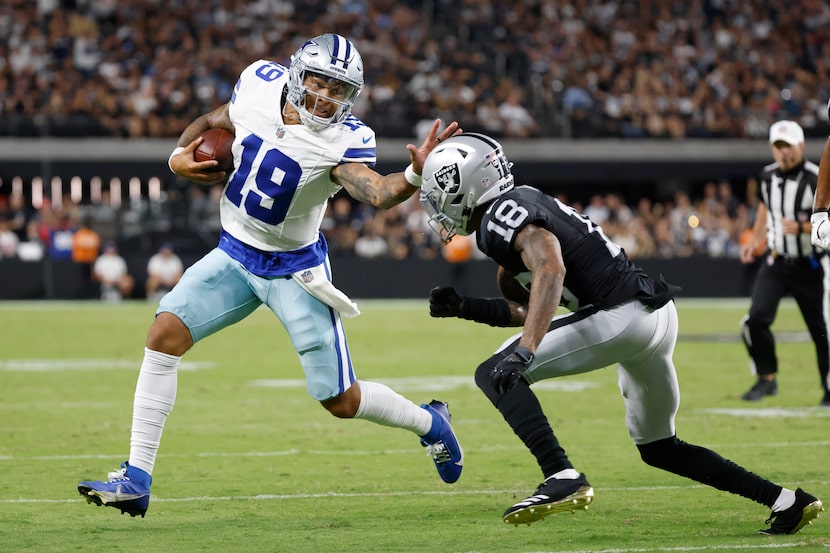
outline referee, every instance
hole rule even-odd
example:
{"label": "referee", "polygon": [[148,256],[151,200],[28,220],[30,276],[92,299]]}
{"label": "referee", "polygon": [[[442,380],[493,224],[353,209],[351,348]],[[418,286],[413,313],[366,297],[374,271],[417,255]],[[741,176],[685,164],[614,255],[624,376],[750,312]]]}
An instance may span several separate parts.
{"label": "referee", "polygon": [[815,346],[823,395],[820,405],[830,407],[830,387],[827,382],[830,363],[826,315],[828,285],[826,281],[830,271],[830,260],[823,249],[813,246],[810,240],[811,226],[810,219],[817,180],[818,166],[804,159],[804,131],[798,124],[792,121],[778,121],[771,126],[769,140],[775,162],[764,168],[758,192],[760,201],[751,240],[741,248],[741,262],[750,264],[754,259],[753,250],[765,241],[768,248],[765,261],[760,265],[752,291],[749,314],[742,319],[742,337],[751,359],[751,365],[758,378],[755,384],[742,396],[742,400],[757,401],[778,392],[776,377],[778,362],[771,328],[781,299],[789,293],[794,298],[806,323]]}

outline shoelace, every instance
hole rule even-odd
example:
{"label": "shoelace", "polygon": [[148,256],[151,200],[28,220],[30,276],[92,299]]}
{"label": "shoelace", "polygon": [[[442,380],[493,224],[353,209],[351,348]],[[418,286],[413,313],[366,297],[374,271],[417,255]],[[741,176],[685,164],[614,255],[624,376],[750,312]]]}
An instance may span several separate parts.
{"label": "shoelace", "polygon": [[435,461],[439,463],[443,463],[451,461],[452,459],[450,454],[447,450],[445,444],[441,441],[426,446],[427,455],[431,456]]}
{"label": "shoelace", "polygon": [[108,481],[119,480],[130,480],[126,476],[126,467],[123,467],[112,472],[108,472]]}

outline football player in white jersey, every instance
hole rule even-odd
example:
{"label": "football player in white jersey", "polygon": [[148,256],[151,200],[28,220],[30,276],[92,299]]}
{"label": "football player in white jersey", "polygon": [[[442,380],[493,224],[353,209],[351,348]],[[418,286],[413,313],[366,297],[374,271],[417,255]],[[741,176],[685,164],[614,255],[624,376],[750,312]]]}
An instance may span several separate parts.
{"label": "football player in white jersey", "polygon": [[[243,70],[228,103],[197,119],[184,130],[168,163],[177,175],[208,185],[228,180],[220,203],[222,230],[218,246],[187,270],[177,285],[161,301],[146,341],[145,353],[135,390],[129,459],[105,481],[82,481],[77,489],[89,501],[143,517],[149,504],[151,478],[165,421],[175,402],[179,361],[194,343],[246,317],[264,303],[286,327],[305,373],[308,393],[336,417],[363,419],[412,431],[428,449],[442,479],[450,484],[460,477],[464,459],[445,403],[434,401],[418,406],[382,384],[356,379],[340,315],[359,315],[355,303],[332,285],[326,243],[320,228],[328,199],[342,188],[357,200],[383,208],[394,206],[418,190],[422,165],[428,153],[440,142],[461,131],[455,121],[439,132],[442,122],[436,120],[421,146],[407,145],[412,163],[402,172],[383,176],[370,168],[376,161],[375,132],[350,113],[352,105],[363,87],[363,62],[353,43],[340,35],[326,33],[305,42],[292,57],[289,68],[268,60],[258,60]],[[234,169],[229,175],[211,170],[219,163],[215,160],[196,162],[193,155],[205,130],[219,127],[233,132]]]}
{"label": "football player in white jersey", "polygon": [[[497,282],[502,298],[464,297],[449,287],[436,287],[430,294],[430,314],[435,317],[456,317],[501,327],[521,327],[521,332],[506,340],[493,355],[479,365],[475,373],[476,383],[535,457],[545,479],[533,494],[505,510],[503,521],[513,524],[529,524],[554,513],[587,508],[595,494],[585,474],[575,469],[553,431],[530,385],[541,380],[582,373],[616,364],[629,434],[647,464],[759,502],[773,510],[763,534],[794,534],[823,511],[821,500],[799,488],[792,491],[754,474],[710,450],[677,439],[674,422],[679,403],[679,390],[672,358],[677,337],[678,321],[673,299],[676,289],[661,279],[653,279],[629,260],[624,251],[587,217],[562,202],[530,186],[515,186],[509,163],[499,143],[484,134],[464,133],[449,139],[433,150],[423,165],[423,186],[420,197],[432,225],[446,243],[454,234],[475,235],[479,249],[498,264]],[[554,315],[561,304],[572,312]]]}

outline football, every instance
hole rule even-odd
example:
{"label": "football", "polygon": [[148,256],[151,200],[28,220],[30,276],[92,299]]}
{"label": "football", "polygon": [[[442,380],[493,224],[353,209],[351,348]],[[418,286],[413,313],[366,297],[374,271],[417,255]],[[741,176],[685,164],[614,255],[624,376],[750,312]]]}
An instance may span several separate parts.
{"label": "football", "polygon": [[233,168],[233,162],[232,146],[234,138],[233,134],[225,129],[221,128],[214,128],[205,132],[200,136],[204,139],[194,152],[194,159],[199,162],[211,160],[216,160],[220,163],[209,171],[222,172],[220,171],[230,172]]}

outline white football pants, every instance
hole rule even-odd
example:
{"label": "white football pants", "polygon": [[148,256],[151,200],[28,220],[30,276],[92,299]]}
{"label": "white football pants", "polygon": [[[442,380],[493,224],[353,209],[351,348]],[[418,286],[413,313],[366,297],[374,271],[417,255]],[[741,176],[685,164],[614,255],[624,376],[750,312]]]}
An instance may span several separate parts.
{"label": "white football pants", "polygon": [[[618,384],[625,404],[627,428],[634,443],[639,445],[670,437],[675,434],[674,420],[679,404],[679,390],[676,372],[672,358],[678,331],[677,312],[673,301],[655,311],[635,300],[608,310],[592,311],[588,309],[556,316],[538,348],[533,362],[524,375],[530,384],[546,379],[587,372],[618,364]],[[519,333],[503,343],[499,351],[518,340]]]}

